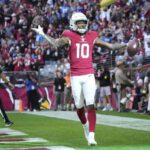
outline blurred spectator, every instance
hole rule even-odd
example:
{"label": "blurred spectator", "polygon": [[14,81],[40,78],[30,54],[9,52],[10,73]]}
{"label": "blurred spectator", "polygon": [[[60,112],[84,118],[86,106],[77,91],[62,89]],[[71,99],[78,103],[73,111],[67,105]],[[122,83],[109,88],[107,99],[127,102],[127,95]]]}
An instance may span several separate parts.
{"label": "blurred spectator", "polygon": [[21,55],[21,54],[18,53],[13,62],[14,67],[14,71],[23,71],[24,70],[23,67],[24,67],[23,64],[23,59]]}
{"label": "blurred spectator", "polygon": [[70,75],[70,71],[66,72],[64,76],[65,82],[64,98],[64,106],[66,110],[74,110],[74,105],[72,100],[73,100],[71,88]]}
{"label": "blurred spectator", "polygon": [[117,62],[116,67],[117,65],[115,72],[115,78],[117,87],[117,91],[118,97],[117,95],[118,99],[118,104],[119,108],[118,109],[119,111],[123,111],[125,110],[125,106],[124,105],[120,105],[120,101],[125,97],[126,97],[126,88],[128,87],[132,87],[133,85],[133,81],[126,76],[125,69],[124,61],[120,61],[122,60],[118,61]]}
{"label": "blurred spectator", "polygon": [[111,84],[110,75],[110,71],[109,71],[107,66],[103,66],[102,69],[101,73],[99,79],[98,77],[100,88],[100,97],[103,99],[104,103],[103,101],[104,106],[103,111],[111,111],[113,110],[111,104],[111,86],[110,88]]}
{"label": "blurred spectator", "polygon": [[150,27],[146,27],[144,34],[144,41],[145,55],[146,57],[150,56]]}
{"label": "blurred spectator", "polygon": [[137,84],[137,86],[135,92],[136,90],[135,94],[133,106],[133,110],[134,109],[138,110],[138,112],[143,112],[144,111],[142,107],[144,103],[145,99],[146,101],[147,95],[147,89],[145,88],[143,79],[138,79]]}
{"label": "blurred spectator", "polygon": [[135,81],[138,81],[140,79],[144,80],[144,78],[146,74],[144,67],[142,64],[138,64],[137,68],[135,72]]}
{"label": "blurred spectator", "polygon": [[26,53],[24,59],[24,70],[27,71],[31,71],[31,55],[28,53]]}
{"label": "blurred spectator", "polygon": [[64,96],[65,82],[66,82],[62,74],[58,69],[56,72],[56,76],[54,80],[54,88],[53,86],[55,97],[55,111],[58,110],[64,110]]}
{"label": "blurred spectator", "polygon": [[147,111],[150,116],[150,73],[149,69],[147,73],[148,81],[148,100]]}

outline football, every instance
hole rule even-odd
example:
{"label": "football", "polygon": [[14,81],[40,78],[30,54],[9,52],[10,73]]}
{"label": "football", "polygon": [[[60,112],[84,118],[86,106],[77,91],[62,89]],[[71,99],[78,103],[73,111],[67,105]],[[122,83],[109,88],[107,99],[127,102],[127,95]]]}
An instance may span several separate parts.
{"label": "football", "polygon": [[131,57],[135,55],[138,51],[139,46],[139,42],[138,39],[135,38],[135,39],[129,41],[128,44],[127,51],[129,56],[131,56]]}

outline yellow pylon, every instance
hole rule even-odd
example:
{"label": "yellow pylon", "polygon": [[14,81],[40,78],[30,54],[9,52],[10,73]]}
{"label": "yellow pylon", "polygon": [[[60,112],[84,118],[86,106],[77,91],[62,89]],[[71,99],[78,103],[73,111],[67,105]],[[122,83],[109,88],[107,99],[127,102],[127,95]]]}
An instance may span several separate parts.
{"label": "yellow pylon", "polygon": [[23,112],[23,104],[21,99],[20,98],[19,107],[19,112]]}

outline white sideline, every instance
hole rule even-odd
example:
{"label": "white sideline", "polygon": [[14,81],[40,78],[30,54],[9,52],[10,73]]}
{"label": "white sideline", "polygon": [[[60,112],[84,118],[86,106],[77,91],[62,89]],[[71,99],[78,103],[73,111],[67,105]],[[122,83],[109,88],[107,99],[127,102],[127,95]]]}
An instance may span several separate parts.
{"label": "white sideline", "polygon": [[5,140],[7,141],[2,140],[2,142],[0,139],[0,143],[4,144],[5,143],[7,144],[14,143],[12,144],[17,143],[23,143],[32,142],[30,143],[35,142],[49,142],[47,140],[40,138],[20,138],[20,142],[18,138],[17,137],[15,142],[15,140],[11,141],[12,140]]}
{"label": "white sideline", "polygon": [[[47,147],[37,147],[23,148],[15,148],[15,150],[33,150],[31,149],[36,150],[36,148],[38,149],[42,149],[53,150],[75,150],[75,149],[63,146],[51,146]],[[14,148],[5,148],[5,150],[10,150],[14,150]],[[4,150],[3,148],[1,149],[0,147],[0,150]]]}
{"label": "white sideline", "polygon": [[[97,124],[100,124],[110,126],[125,128],[132,129],[140,130],[145,131],[150,131],[150,120],[140,119],[125,117],[114,116],[108,115],[97,114]],[[43,116],[51,117],[64,119],[76,121],[79,121],[78,116],[77,118],[76,112],[68,111],[41,111],[37,112],[24,112],[22,113],[32,114],[36,115]]]}

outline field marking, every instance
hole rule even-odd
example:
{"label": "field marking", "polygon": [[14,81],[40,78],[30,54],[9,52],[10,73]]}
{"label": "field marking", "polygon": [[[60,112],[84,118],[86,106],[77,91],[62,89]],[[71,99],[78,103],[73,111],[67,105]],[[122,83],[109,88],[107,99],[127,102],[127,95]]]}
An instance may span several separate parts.
{"label": "field marking", "polygon": [[[48,141],[42,138],[20,138],[2,139],[0,138],[0,143],[3,144],[16,143],[14,144],[18,143],[31,142],[48,142]],[[62,150],[76,150],[74,149],[69,147],[61,146],[53,146],[49,147],[38,147],[22,148],[5,148],[5,150],[59,150],[57,149]],[[0,131],[0,137],[17,136],[26,135],[28,134],[18,131],[8,128],[1,128]],[[4,150],[4,148],[0,148],[0,150]]]}
{"label": "field marking", "polygon": [[4,143],[2,144],[9,143],[16,143],[14,144],[18,143],[31,142],[49,142],[47,140],[40,138],[14,138],[12,139],[0,139],[0,143]]}
{"label": "field marking", "polygon": [[[97,124],[101,124],[104,125],[117,127],[124,128],[140,130],[145,131],[150,131],[150,120],[140,119],[125,117],[115,116],[107,115],[97,114]],[[64,111],[42,111],[38,112],[22,112],[24,113],[36,115],[50,117],[64,119],[68,120],[79,121],[78,117],[77,116],[76,112]]]}
{"label": "field marking", "polygon": [[19,136],[26,135],[28,134],[18,131],[8,128],[0,128],[0,137],[14,136]]}
{"label": "field marking", "polygon": [[[7,150],[74,150],[76,149],[64,146],[52,146],[48,147],[37,147],[23,148],[6,148],[4,149]],[[0,147],[0,150],[5,150],[3,149],[1,149]]]}

